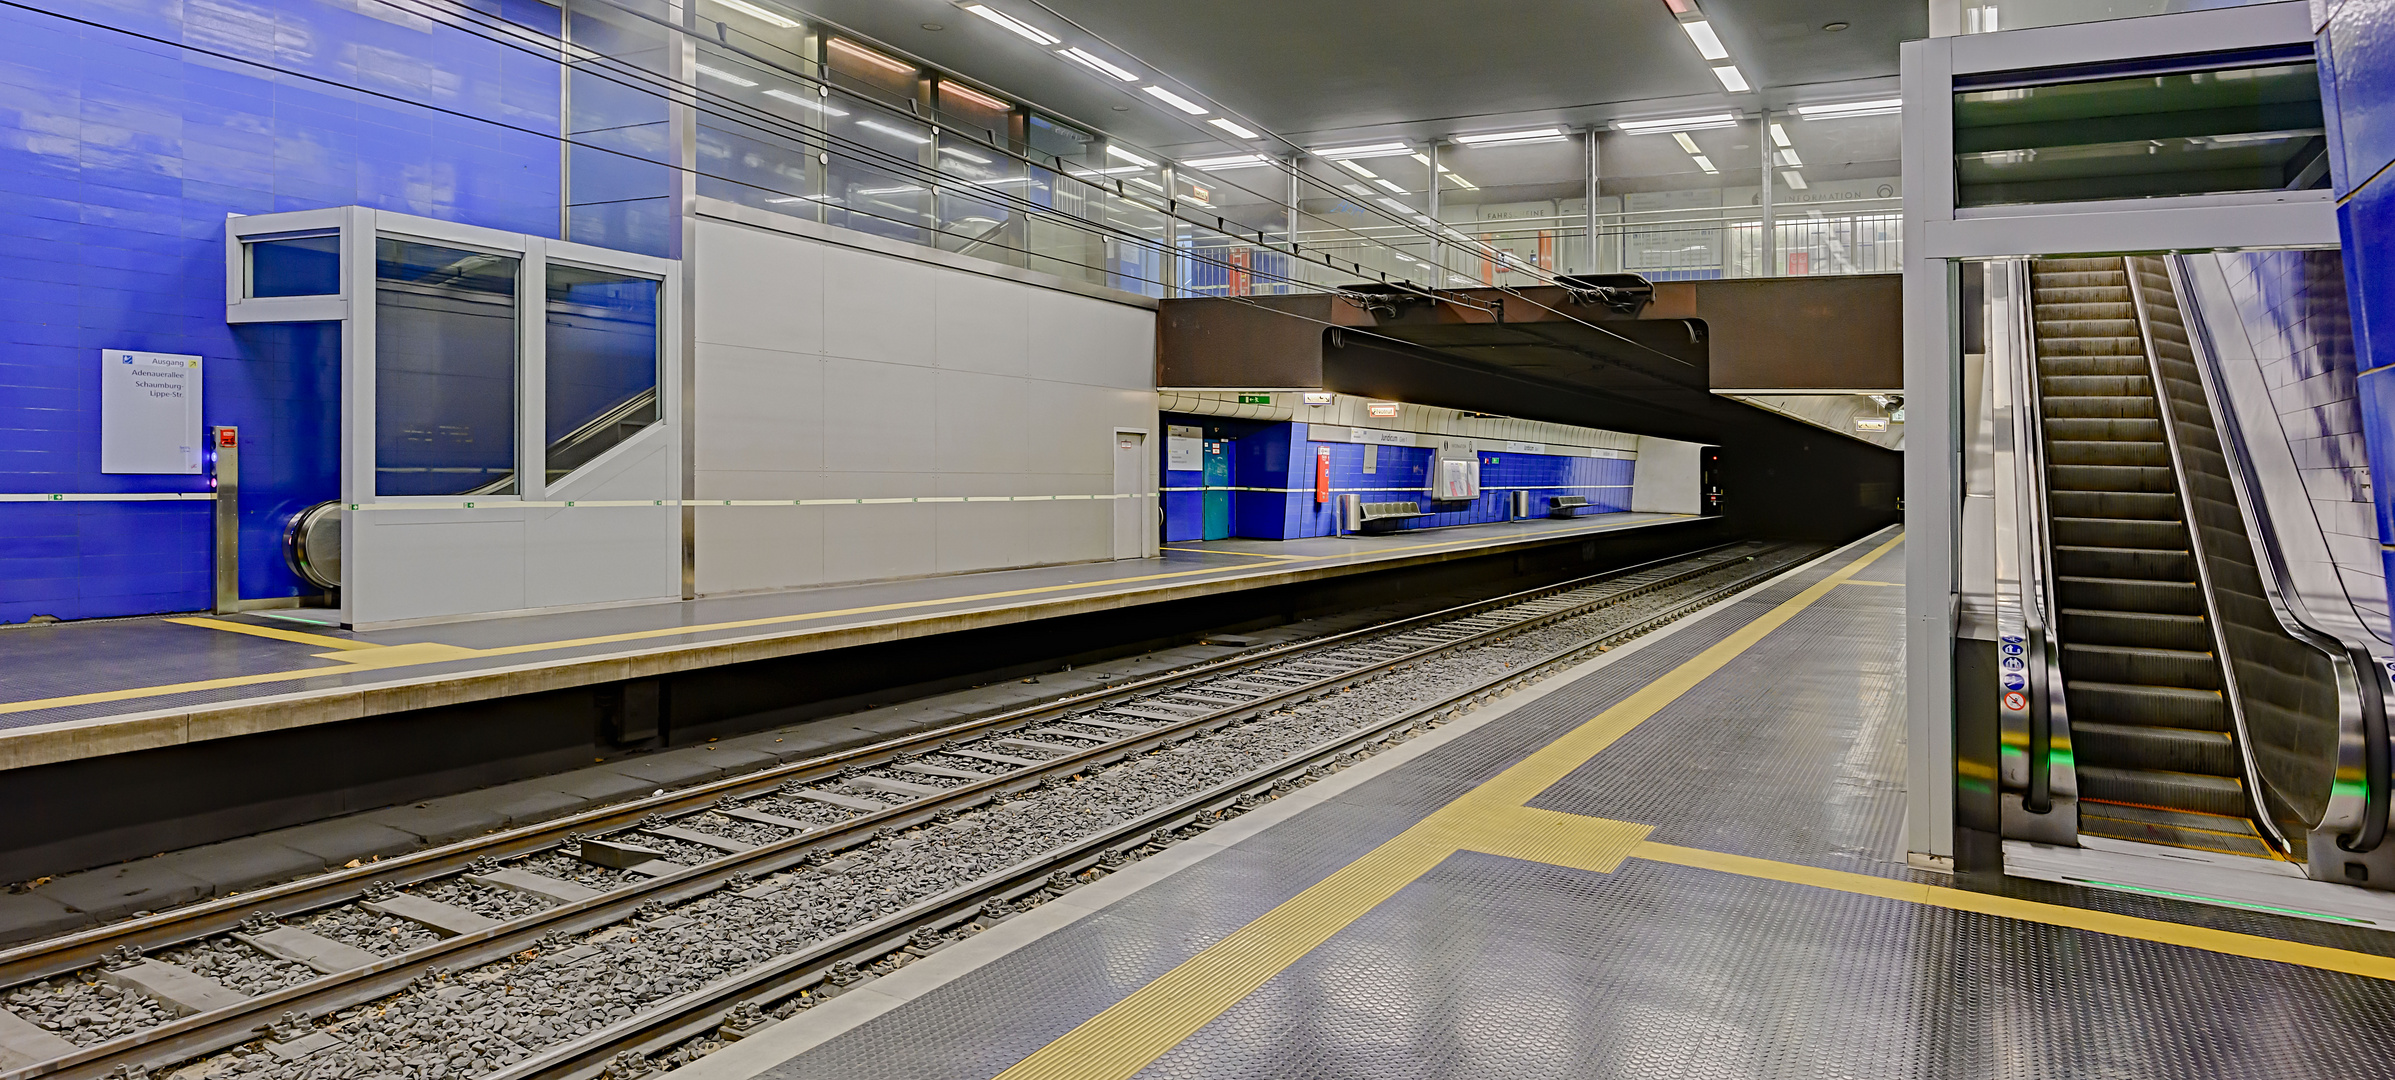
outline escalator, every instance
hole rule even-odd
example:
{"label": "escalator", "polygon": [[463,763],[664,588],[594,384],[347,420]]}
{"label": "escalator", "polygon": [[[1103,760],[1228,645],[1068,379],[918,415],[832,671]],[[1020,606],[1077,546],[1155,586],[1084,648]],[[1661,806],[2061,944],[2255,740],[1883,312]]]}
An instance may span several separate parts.
{"label": "escalator", "polygon": [[2284,418],[2294,397],[2272,387],[2257,352],[2221,346],[2243,330],[2218,266],[2181,256],[2032,259],[2005,269],[2010,327],[1993,345],[2001,385],[1989,420],[2011,434],[1992,443],[1997,490],[1995,610],[2002,656],[2004,746],[2005,836],[2037,843],[2151,853],[2387,888],[2395,887],[2395,845],[2384,845],[2390,795],[2384,616],[2371,617],[2340,580]]}
{"label": "escalator", "polygon": [[2124,259],[2038,260],[2031,269],[2035,353],[2042,414],[2060,665],[2080,788],[2080,833],[2264,858],[2278,857],[2254,819],[2188,523]]}

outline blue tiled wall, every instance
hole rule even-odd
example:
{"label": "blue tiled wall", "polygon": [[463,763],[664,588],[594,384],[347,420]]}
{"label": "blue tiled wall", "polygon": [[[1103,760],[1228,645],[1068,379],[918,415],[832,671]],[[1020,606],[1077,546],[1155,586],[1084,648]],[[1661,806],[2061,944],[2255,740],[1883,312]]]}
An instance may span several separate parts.
{"label": "blue tiled wall", "polygon": [[[1588,499],[1595,512],[1628,510],[1634,466],[1633,460],[1483,452],[1481,498],[1467,505],[1431,504],[1424,499],[1434,450],[1417,447],[1380,446],[1372,473],[1364,473],[1364,445],[1310,442],[1301,423],[1279,423],[1244,431],[1233,444],[1233,536],[1283,540],[1336,533],[1336,495],[1355,493],[1367,501],[1415,501],[1440,511],[1400,526],[1409,529],[1506,521],[1513,490],[1529,489],[1531,516],[1544,516],[1554,495],[1577,495]],[[1197,540],[1202,528],[1200,493],[1195,490],[1165,493],[1165,536],[1168,541]],[[1316,453],[1328,450],[1331,500],[1317,504],[1314,490]],[[1166,472],[1166,488],[1202,488],[1200,473]]]}
{"label": "blue tiled wall", "polygon": [[[2328,115],[2333,186],[2336,193],[2357,363],[2356,390],[2367,440],[2380,543],[2395,542],[2395,168],[2395,35],[2395,3],[2390,0],[2332,0],[2314,9],[2325,13],[2318,40],[2325,106]],[[2395,583],[2395,557],[2388,558],[2388,579]]]}
{"label": "blue tiled wall", "polygon": [[[268,552],[279,513],[335,494],[338,343],[326,327],[228,327],[223,320],[223,226],[227,215],[356,204],[553,237],[559,212],[557,65],[384,5],[277,0],[191,4],[160,0],[105,4],[66,0],[45,6],[65,17],[0,8],[0,289],[0,493],[205,491],[204,477],[106,475],[99,471],[98,349],[115,348],[203,355],[205,423],[238,425],[244,434],[244,548]],[[204,608],[209,604],[210,511],[205,503],[0,503],[0,621],[114,616]],[[553,34],[559,11],[535,0],[481,0],[483,11]],[[243,589],[251,595],[293,594],[300,586],[276,560],[248,558]]]}

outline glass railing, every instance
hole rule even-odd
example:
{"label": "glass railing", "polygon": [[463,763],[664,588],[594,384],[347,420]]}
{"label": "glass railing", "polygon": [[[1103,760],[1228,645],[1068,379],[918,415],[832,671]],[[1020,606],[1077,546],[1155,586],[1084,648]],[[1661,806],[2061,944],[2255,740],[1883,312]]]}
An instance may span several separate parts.
{"label": "glass railing", "polygon": [[[1449,287],[1532,285],[1566,273],[1634,271],[1665,279],[1894,271],[1900,226],[1895,198],[1782,210],[1765,245],[1761,215],[1751,207],[1599,213],[1592,247],[1587,214],[1432,223],[1419,191],[1361,188],[1361,171],[1306,158],[1294,170],[1285,160],[1206,170],[1175,162],[1172,156],[1023,110],[998,112],[999,100],[969,88],[948,93],[936,73],[922,72],[916,98],[898,93],[902,80],[845,77],[840,63],[873,63],[869,50],[824,48],[831,30],[792,18],[775,27],[702,2],[693,10],[695,69],[677,82],[667,62],[686,33],[645,0],[570,0],[568,237],[658,255],[670,250],[676,108],[693,117],[696,195],[1149,296],[1277,295],[1388,280]],[[1371,161],[1401,171],[1425,156]]]}
{"label": "glass railing", "polygon": [[2279,0],[1997,0],[1993,2],[1966,3],[1962,10],[1961,33],[1973,34],[2144,17],[2194,10],[2255,5]]}

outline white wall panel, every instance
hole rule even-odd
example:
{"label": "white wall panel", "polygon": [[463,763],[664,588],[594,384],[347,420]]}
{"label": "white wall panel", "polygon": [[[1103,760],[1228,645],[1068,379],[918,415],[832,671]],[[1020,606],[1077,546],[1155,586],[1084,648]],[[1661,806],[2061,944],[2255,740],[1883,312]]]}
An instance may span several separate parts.
{"label": "white wall panel", "polygon": [[811,472],[823,466],[824,360],[819,356],[703,342],[696,349],[703,376],[698,390],[700,414],[707,420],[696,427],[696,458],[702,470]]}
{"label": "white wall panel", "polygon": [[696,282],[696,341],[811,354],[824,352],[824,250],[819,246],[791,244],[769,233],[711,221],[700,222],[700,247],[708,253],[706,280]]}
{"label": "white wall panel", "polygon": [[345,564],[360,589],[372,589],[382,600],[373,617],[377,623],[456,616],[460,614],[519,610],[527,607],[524,575],[525,523],[464,510],[448,511],[383,511],[373,528],[356,530],[359,557]]}
{"label": "white wall panel", "polygon": [[895,473],[921,473],[933,470],[934,448],[927,421],[936,404],[938,372],[932,368],[828,357],[823,370],[823,468],[830,471],[861,471]]}
{"label": "white wall panel", "polygon": [[[1112,435],[1118,426],[1155,430],[1154,311],[1018,280],[949,266],[933,251],[922,261],[809,235],[709,219],[692,262],[700,286],[693,494],[703,500],[876,499],[1104,494],[1112,491]],[[697,589],[712,594],[1112,558],[1112,502],[1062,501],[696,508]],[[737,280],[730,300],[709,293]],[[816,330],[790,311],[814,313]],[[802,269],[783,273],[784,257]]]}
{"label": "white wall panel", "polygon": [[935,357],[932,309],[936,277],[949,272],[907,260],[800,240],[797,244],[818,247],[823,256],[824,355],[897,364],[932,366]]}
{"label": "white wall panel", "polygon": [[1034,378],[1122,388],[1154,389],[1155,326],[1153,313],[1071,294],[1035,290],[1029,299],[1031,360],[1030,373]]}
{"label": "white wall panel", "polygon": [[963,273],[943,272],[937,275],[934,296],[935,355],[937,364],[944,369],[1020,377],[1028,375],[1029,339],[1029,314],[1025,299],[1025,285]]}

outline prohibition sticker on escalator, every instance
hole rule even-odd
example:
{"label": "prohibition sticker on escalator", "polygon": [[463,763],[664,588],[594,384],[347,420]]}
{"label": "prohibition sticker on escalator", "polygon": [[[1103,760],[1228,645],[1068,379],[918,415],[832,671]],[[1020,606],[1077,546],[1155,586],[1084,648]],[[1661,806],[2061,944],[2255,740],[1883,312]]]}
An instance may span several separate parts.
{"label": "prohibition sticker on escalator", "polygon": [[2027,707],[2026,697],[2023,693],[2015,691],[2005,693],[2003,700],[2003,707],[2009,711],[2024,711]]}

